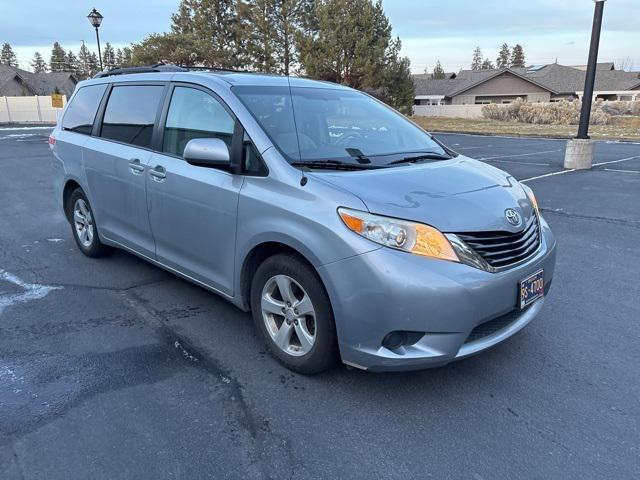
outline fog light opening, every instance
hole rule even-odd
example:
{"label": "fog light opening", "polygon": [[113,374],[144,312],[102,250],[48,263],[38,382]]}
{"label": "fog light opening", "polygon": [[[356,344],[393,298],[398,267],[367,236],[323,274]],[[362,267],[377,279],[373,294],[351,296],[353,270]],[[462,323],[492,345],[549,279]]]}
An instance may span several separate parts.
{"label": "fog light opening", "polygon": [[385,336],[382,341],[382,346],[392,351],[415,344],[424,336],[424,332],[396,331],[392,331]]}
{"label": "fog light opening", "polygon": [[406,332],[402,331],[393,331],[386,335],[382,341],[382,345],[386,348],[390,350],[394,350],[399,348],[405,345],[407,337]]}

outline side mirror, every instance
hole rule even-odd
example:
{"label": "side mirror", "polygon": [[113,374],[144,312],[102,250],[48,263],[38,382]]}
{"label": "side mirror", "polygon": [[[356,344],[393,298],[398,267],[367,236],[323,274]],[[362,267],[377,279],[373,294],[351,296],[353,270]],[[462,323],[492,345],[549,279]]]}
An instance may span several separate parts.
{"label": "side mirror", "polygon": [[189,141],[186,146],[183,155],[184,160],[193,165],[197,166],[218,168],[227,169],[231,166],[230,153],[228,148],[225,142],[218,138],[197,138]]}

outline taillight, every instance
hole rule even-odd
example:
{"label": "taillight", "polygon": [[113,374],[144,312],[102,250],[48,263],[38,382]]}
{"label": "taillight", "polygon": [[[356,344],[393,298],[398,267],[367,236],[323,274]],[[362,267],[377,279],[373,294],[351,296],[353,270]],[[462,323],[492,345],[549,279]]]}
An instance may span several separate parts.
{"label": "taillight", "polygon": [[51,134],[48,138],[48,143],[50,147],[53,147],[55,145],[56,141],[55,137],[52,135]]}

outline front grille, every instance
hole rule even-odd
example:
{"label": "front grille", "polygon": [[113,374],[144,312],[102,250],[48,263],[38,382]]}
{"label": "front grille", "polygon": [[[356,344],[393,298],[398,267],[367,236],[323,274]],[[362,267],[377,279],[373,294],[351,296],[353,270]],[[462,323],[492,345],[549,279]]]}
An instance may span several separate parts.
{"label": "front grille", "polygon": [[459,238],[486,260],[489,265],[495,268],[505,267],[519,262],[525,259],[531,255],[538,249],[540,242],[540,230],[537,217],[534,213],[530,218],[522,231],[515,233],[500,231],[456,233]]}
{"label": "front grille", "polygon": [[518,309],[513,310],[513,311],[477,326],[473,329],[465,341],[465,344],[491,335],[506,327],[518,319],[523,312]]}

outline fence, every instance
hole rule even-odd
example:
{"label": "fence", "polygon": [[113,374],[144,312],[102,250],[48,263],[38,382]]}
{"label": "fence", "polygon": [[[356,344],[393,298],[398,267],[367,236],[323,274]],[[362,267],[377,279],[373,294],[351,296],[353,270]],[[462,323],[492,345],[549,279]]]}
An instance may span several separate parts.
{"label": "fence", "polygon": [[[51,124],[56,123],[58,116],[63,108],[56,108],[52,106],[52,96],[21,96],[17,97],[5,96],[0,96],[0,124],[5,123],[47,123]],[[63,107],[66,103],[66,96],[63,96]]]}
{"label": "fence", "polygon": [[468,118],[478,118],[482,117],[482,109],[483,105],[418,105],[414,106],[414,115],[419,116],[447,117]]}

